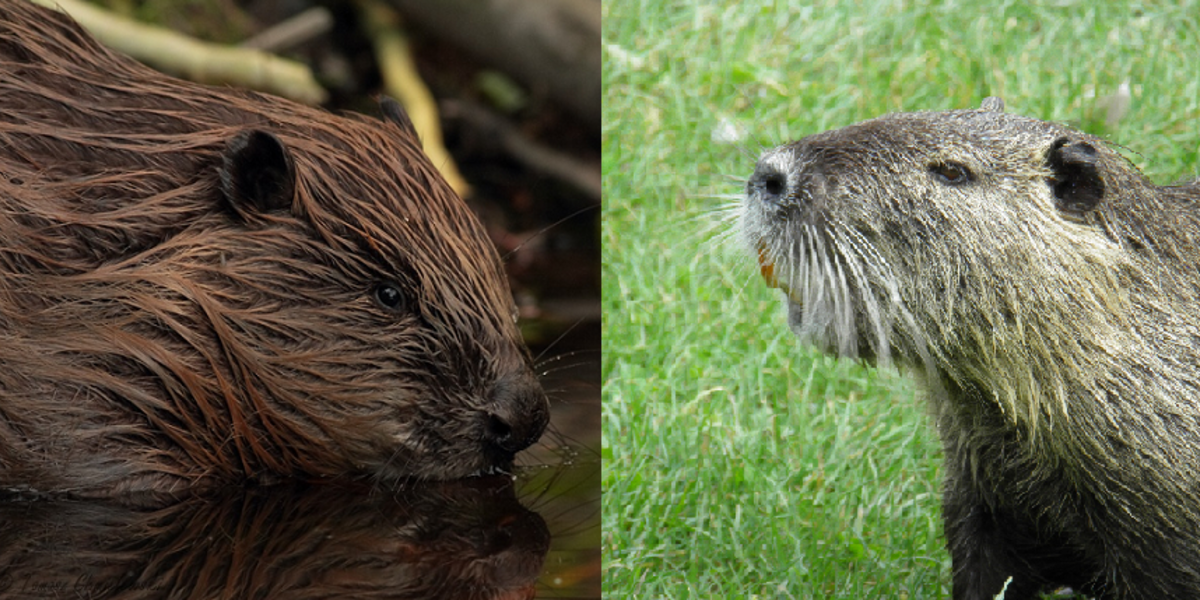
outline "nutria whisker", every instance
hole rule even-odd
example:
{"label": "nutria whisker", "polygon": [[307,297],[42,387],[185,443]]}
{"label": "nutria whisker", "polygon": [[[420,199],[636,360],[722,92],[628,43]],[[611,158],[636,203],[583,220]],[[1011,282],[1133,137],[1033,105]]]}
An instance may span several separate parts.
{"label": "nutria whisker", "polygon": [[1200,597],[1200,326],[1195,318],[1200,312],[1200,183],[1155,186],[1105,141],[1056,124],[1003,113],[1003,103],[991,97],[977,110],[893,114],[810,137],[764,152],[748,182],[737,226],[769,286],[782,290],[793,332],[828,351],[881,364],[893,361],[913,374],[925,389],[947,458],[943,524],[953,564],[955,600],[991,600],[1011,577],[1005,599],[1031,599],[1062,586],[1097,597],[1131,599]]}

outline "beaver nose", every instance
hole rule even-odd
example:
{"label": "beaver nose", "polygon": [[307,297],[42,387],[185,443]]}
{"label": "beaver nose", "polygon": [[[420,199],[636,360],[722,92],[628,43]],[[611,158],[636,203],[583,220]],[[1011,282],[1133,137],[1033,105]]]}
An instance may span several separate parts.
{"label": "beaver nose", "polygon": [[540,437],[548,424],[549,416],[548,402],[542,387],[530,376],[497,385],[492,394],[492,404],[486,414],[485,435],[487,443],[508,454],[514,454],[534,444]]}

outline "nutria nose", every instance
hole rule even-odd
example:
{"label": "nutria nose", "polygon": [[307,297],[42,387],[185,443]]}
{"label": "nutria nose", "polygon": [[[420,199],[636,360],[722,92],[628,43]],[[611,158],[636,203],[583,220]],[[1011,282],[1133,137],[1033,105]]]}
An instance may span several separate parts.
{"label": "nutria nose", "polygon": [[548,424],[549,416],[548,402],[543,389],[531,376],[500,384],[494,389],[491,408],[486,412],[485,435],[488,443],[506,453],[514,454],[534,444],[540,437]]}
{"label": "nutria nose", "polygon": [[778,205],[788,196],[787,175],[771,162],[764,160],[759,163],[747,183],[747,193],[757,196],[761,201],[770,205]]}

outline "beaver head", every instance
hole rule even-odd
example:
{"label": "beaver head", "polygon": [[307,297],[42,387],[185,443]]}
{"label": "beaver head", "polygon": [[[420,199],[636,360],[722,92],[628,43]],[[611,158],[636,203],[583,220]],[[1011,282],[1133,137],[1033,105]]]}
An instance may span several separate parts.
{"label": "beaver head", "polygon": [[207,481],[363,474],[386,480],[408,477],[448,479],[509,466],[515,454],[536,441],[547,424],[548,407],[515,323],[515,308],[499,258],[479,221],[433,169],[399,108],[384,101],[388,121],[336,116],[271,97],[178,82],[101,48],[62,15],[14,3],[0,13],[0,364],[0,484],[105,495],[128,491],[159,492]]}

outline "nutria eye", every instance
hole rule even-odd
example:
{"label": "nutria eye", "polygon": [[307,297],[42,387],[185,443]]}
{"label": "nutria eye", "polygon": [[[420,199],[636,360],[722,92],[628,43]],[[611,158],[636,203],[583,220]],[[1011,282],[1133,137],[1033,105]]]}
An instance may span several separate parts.
{"label": "nutria eye", "polygon": [[373,296],[380,306],[388,310],[400,312],[406,310],[406,298],[397,285],[389,282],[377,284],[374,290]]}
{"label": "nutria eye", "polygon": [[966,166],[959,163],[949,162],[940,162],[929,165],[929,171],[944,184],[953,185],[960,185],[971,181],[973,177],[970,171]]}

